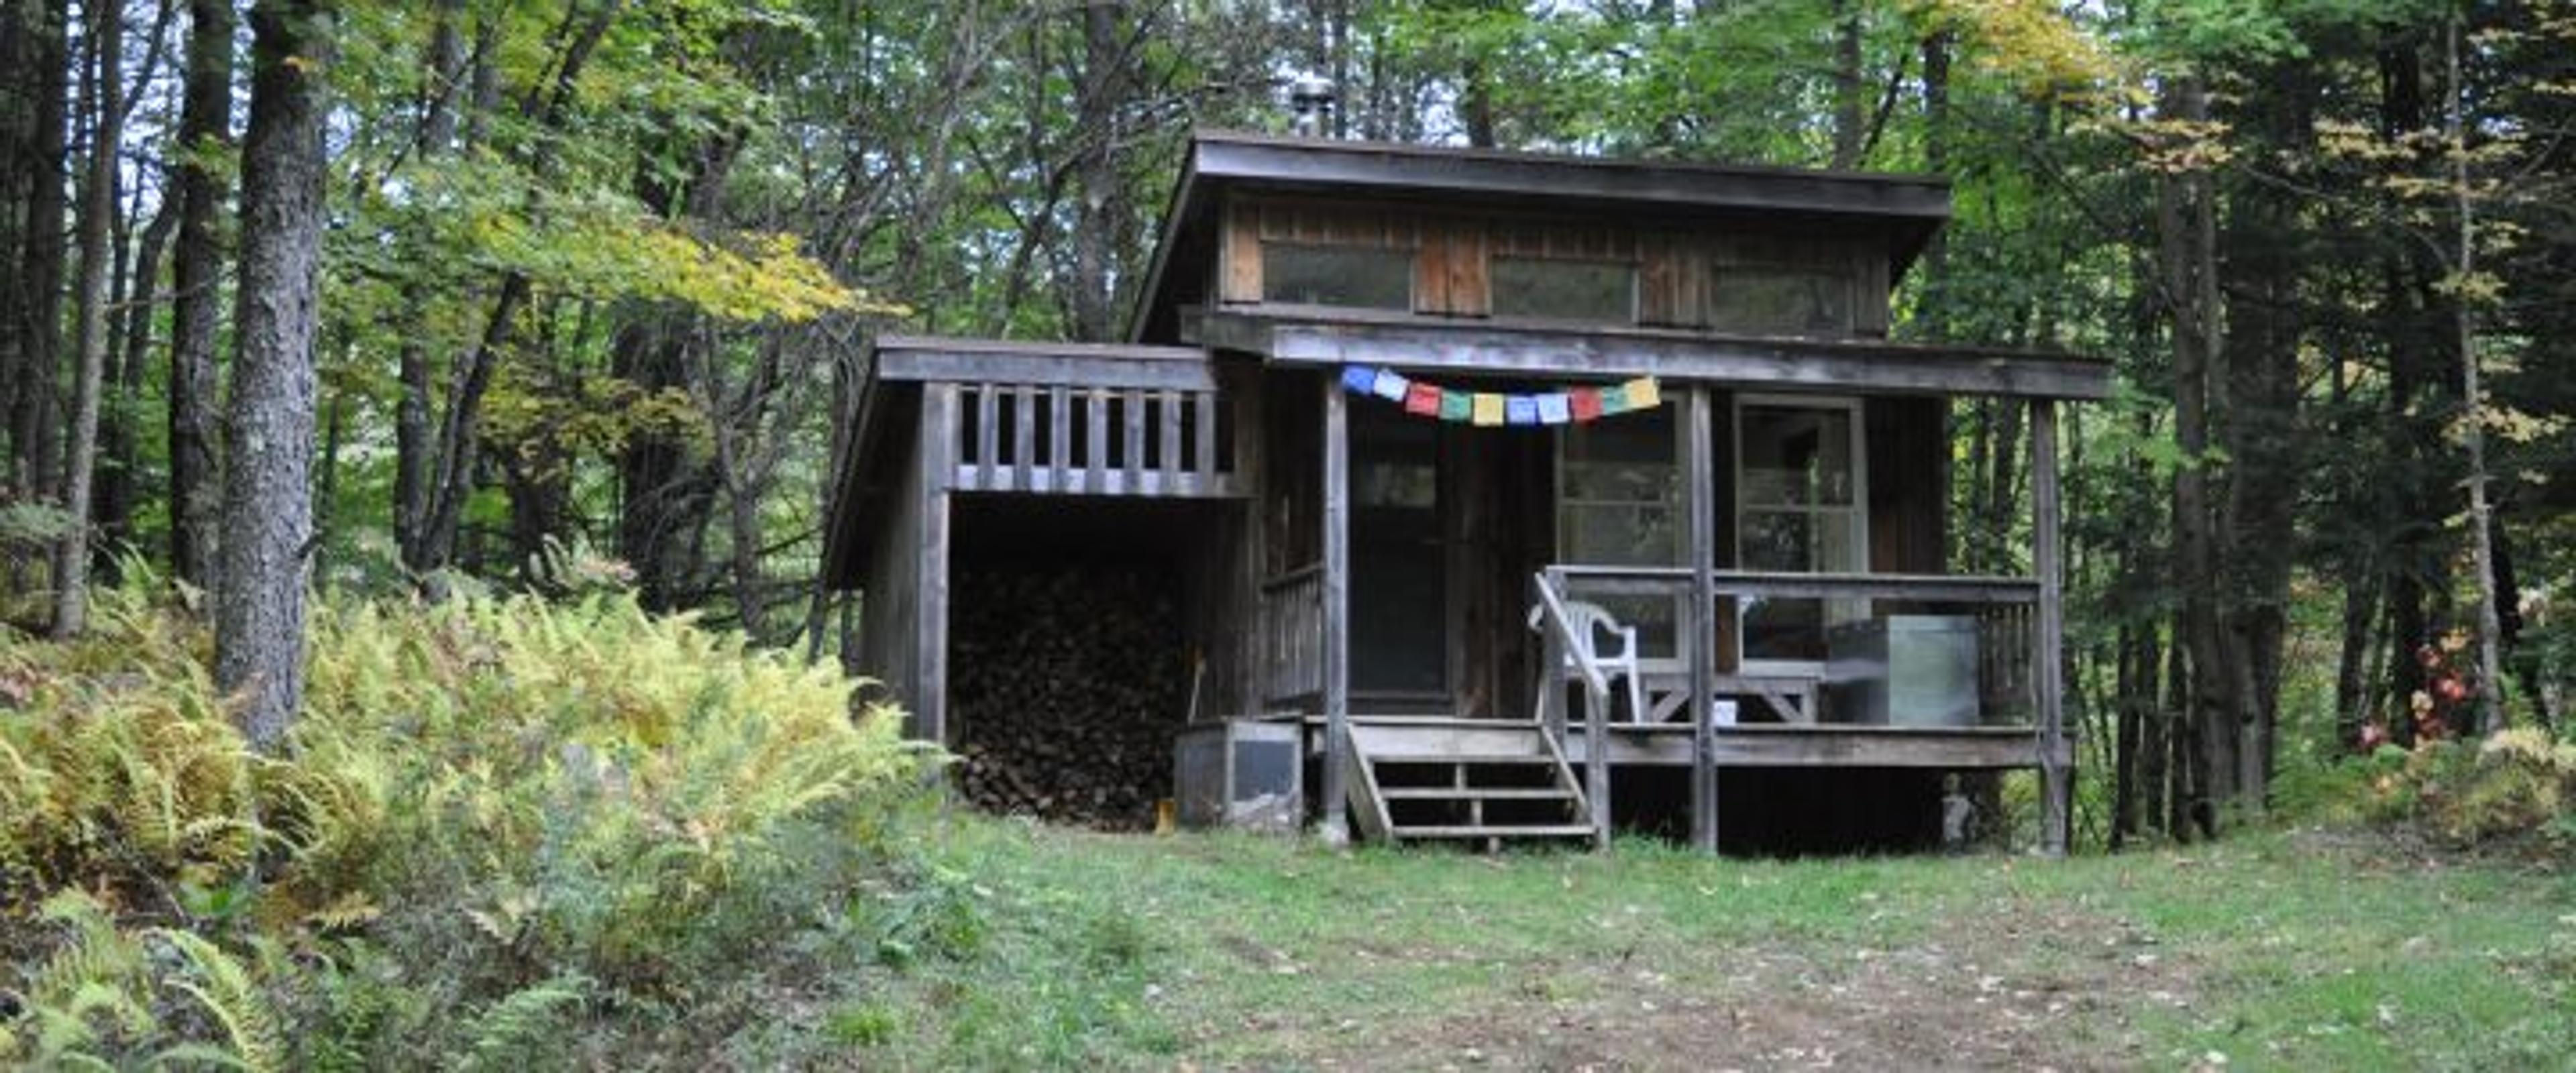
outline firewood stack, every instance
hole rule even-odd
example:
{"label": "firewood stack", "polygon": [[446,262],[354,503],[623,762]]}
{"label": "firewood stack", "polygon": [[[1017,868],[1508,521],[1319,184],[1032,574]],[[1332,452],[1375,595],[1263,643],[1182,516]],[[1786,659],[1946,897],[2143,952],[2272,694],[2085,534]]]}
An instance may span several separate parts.
{"label": "firewood stack", "polygon": [[1169,796],[1174,738],[1186,720],[1190,675],[1179,608],[1167,569],[1085,562],[978,566],[952,574],[951,712],[957,726],[958,784],[969,799],[987,811],[1119,829],[1149,826],[1155,799]]}

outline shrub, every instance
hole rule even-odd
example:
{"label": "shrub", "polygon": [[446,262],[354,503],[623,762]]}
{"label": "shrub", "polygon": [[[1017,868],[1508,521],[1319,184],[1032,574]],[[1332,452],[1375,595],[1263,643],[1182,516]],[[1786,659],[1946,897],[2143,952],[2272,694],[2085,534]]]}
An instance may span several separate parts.
{"label": "shrub", "polygon": [[894,873],[888,819],[914,807],[930,755],[904,742],[889,710],[852,711],[851,681],[676,618],[654,618],[617,593],[556,605],[528,597],[321,603],[312,621],[305,705],[285,756],[265,758],[246,749],[205,671],[208,642],[196,626],[137,587],[102,595],[91,635],[76,642],[0,644],[0,856],[0,906],[49,908],[0,913],[0,960],[27,967],[1,988],[0,1061],[210,1059],[256,1067],[546,1063],[571,1060],[561,1021],[646,1024],[645,1011],[690,1008],[692,1017],[662,1019],[709,1045],[756,1015],[764,980],[797,971],[797,954],[834,943],[852,893]]}
{"label": "shrub", "polygon": [[2478,743],[2435,739],[2410,750],[2385,745],[2366,761],[2367,784],[2376,813],[2384,818],[2416,822],[2441,838],[2462,846],[2519,841],[2552,852],[2576,848],[2576,743],[2554,740],[2546,731],[2525,727],[2500,732]]}

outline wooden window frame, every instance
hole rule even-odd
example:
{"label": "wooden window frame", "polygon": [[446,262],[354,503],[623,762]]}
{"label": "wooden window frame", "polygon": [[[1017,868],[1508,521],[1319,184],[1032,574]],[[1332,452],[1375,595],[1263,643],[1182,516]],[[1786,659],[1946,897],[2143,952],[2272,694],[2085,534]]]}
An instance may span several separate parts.
{"label": "wooden window frame", "polygon": [[[1743,534],[1748,507],[1746,492],[1743,412],[1748,408],[1843,410],[1849,415],[1850,453],[1853,484],[1850,508],[1852,556],[1856,573],[1869,573],[1870,540],[1868,447],[1866,399],[1860,396],[1737,392],[1730,403],[1731,470],[1733,531],[1729,542],[1737,549],[1738,567],[1742,567]],[[1745,655],[1744,607],[1735,607],[1733,629],[1739,673],[1755,675],[1822,676],[1826,662],[1819,660],[1760,659]],[[1758,505],[1752,509],[1778,512],[1793,511],[1815,515],[1825,508]],[[1870,618],[1875,611],[1867,600],[1856,600],[1860,619]]]}
{"label": "wooden window frame", "polygon": [[[1486,289],[1484,307],[1497,319],[1517,323],[1575,327],[1633,327],[1643,324],[1646,266],[1641,257],[1599,257],[1511,252],[1494,248],[1488,243],[1484,273]],[[1623,268],[1627,273],[1627,310],[1623,319],[1574,318],[1502,313],[1496,309],[1496,267],[1504,259],[1537,264],[1561,264]]]}

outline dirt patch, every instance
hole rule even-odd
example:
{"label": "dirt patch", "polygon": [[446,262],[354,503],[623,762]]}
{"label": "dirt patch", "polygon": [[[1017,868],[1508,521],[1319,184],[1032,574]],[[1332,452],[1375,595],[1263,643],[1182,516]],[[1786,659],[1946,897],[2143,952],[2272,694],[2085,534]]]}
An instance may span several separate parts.
{"label": "dirt patch", "polygon": [[1321,1034],[1290,1033],[1281,1025],[1245,1025],[1256,1036],[1279,1030],[1279,1051],[1255,1061],[1341,1069],[1672,1070],[2127,1068],[2153,1061],[2129,1017],[2144,1005],[2189,1006],[2192,988],[2188,967],[2171,962],[2153,936],[2116,920],[2078,914],[2044,916],[2022,906],[1989,931],[1892,946],[1768,943],[1576,963],[1528,966],[1518,984],[1485,996],[1477,1009],[1375,1023],[1347,1021]]}

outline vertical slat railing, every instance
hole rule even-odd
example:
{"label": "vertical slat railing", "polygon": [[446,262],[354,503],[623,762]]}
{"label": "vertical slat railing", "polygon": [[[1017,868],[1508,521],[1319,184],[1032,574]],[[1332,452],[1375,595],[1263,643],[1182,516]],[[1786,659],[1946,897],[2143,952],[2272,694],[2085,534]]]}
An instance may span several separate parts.
{"label": "vertical slat railing", "polygon": [[1047,481],[1041,490],[1050,491],[1064,490],[1067,479],[1075,472],[1071,466],[1070,447],[1071,442],[1069,392],[1064,386],[1050,388],[1048,395],[1049,411],[1049,444],[1046,460]]}
{"label": "vertical slat railing", "polygon": [[1153,473],[1147,494],[1163,494],[1176,489],[1177,477],[1183,473],[1181,434],[1181,394],[1173,390],[1163,390],[1156,397],[1156,417],[1159,428],[1159,449],[1153,460]]}
{"label": "vertical slat railing", "polygon": [[976,385],[972,389],[976,399],[977,415],[976,446],[974,457],[980,479],[977,486],[988,489],[994,487],[994,473],[998,463],[998,412],[999,392],[995,384],[985,383]]}
{"label": "vertical slat railing", "polygon": [[1040,471],[1035,454],[1035,437],[1037,425],[1036,388],[1022,384],[1015,390],[1012,420],[1013,444],[1009,484],[1005,490],[1038,490],[1034,475]]}
{"label": "vertical slat railing", "polygon": [[1087,451],[1084,470],[1084,491],[1094,493],[1106,492],[1109,471],[1108,434],[1110,419],[1109,397],[1106,389],[1094,388],[1088,392],[1086,429]]}
{"label": "vertical slat railing", "polygon": [[960,402],[962,417],[954,446],[954,488],[975,491],[1195,497],[1231,494],[1239,487],[1227,465],[1229,453],[1218,408],[1227,402],[1222,392],[1178,389],[1108,388],[995,383],[950,383]]}
{"label": "vertical slat railing", "polygon": [[1123,393],[1123,461],[1119,494],[1141,494],[1145,469],[1145,435],[1147,416],[1147,393],[1141,390],[1130,390]]}
{"label": "vertical slat railing", "polygon": [[1217,463],[1219,455],[1216,414],[1222,400],[1217,392],[1193,393],[1194,439],[1194,476],[1201,492],[1217,491]]}
{"label": "vertical slat railing", "polygon": [[1320,645],[1322,585],[1321,564],[1314,564],[1265,580],[1262,585],[1261,610],[1267,646],[1264,656],[1264,701],[1271,704],[1305,704],[1319,698],[1322,690],[1322,670]]}

